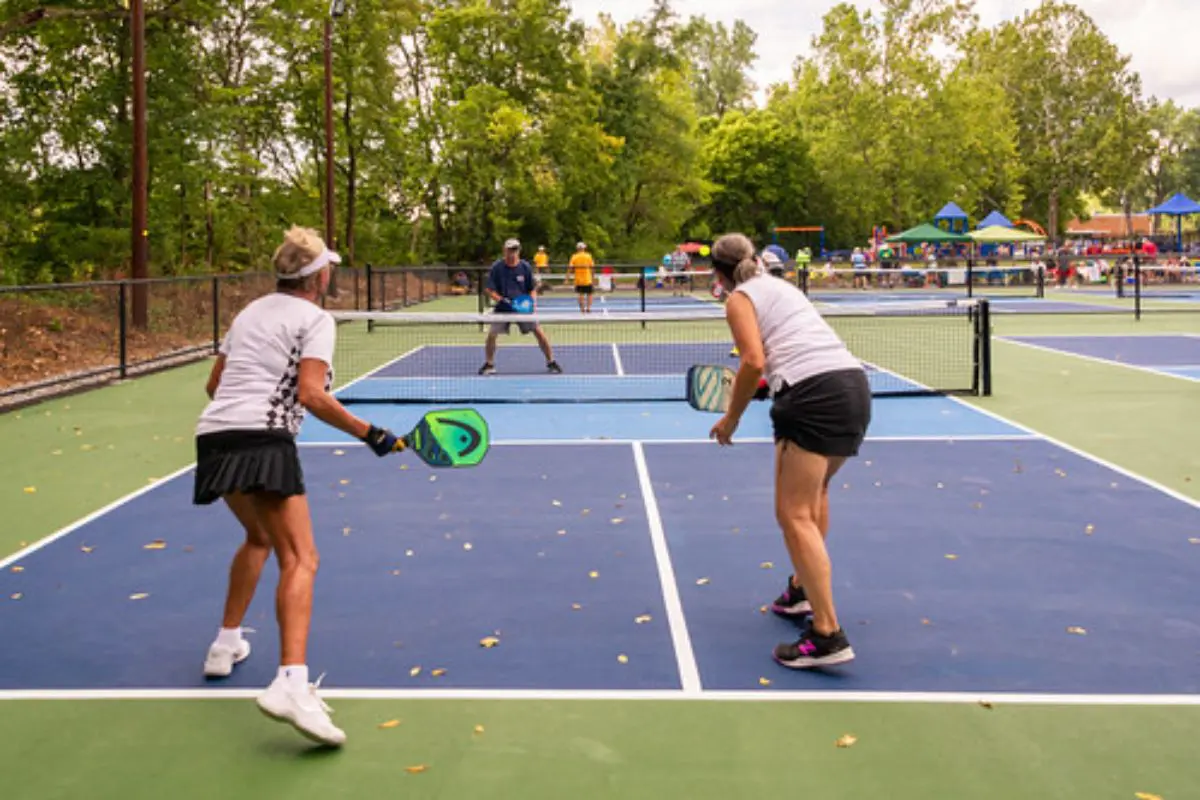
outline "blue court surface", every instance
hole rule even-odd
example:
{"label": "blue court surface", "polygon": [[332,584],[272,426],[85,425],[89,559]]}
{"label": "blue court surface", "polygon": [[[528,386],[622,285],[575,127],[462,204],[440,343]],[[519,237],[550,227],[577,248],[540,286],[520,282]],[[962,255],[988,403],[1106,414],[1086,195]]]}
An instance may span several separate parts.
{"label": "blue court surface", "polygon": [[1004,339],[1021,345],[1063,353],[1099,362],[1119,364],[1190,380],[1200,381],[1200,335],[1178,334],[1122,336],[1117,335],[1013,336]]}
{"label": "blue court surface", "polygon": [[[797,634],[793,625],[762,611],[783,586],[790,569],[772,511],[773,453],[765,403],[752,406],[731,449],[706,440],[714,419],[677,402],[485,407],[495,446],[475,469],[434,471],[405,453],[382,459],[316,423],[305,425],[301,450],[321,557],[309,658],[330,691],[369,695],[558,696],[769,696],[778,699],[868,696],[892,699],[954,693],[1054,696],[1062,701],[1127,694],[1190,703],[1200,691],[1200,600],[1195,579],[1200,510],[1193,504],[953,399],[877,400],[870,440],[833,483],[831,548],[840,618],[859,656],[851,665],[824,673],[790,672],[770,660],[772,646]],[[190,468],[2,564],[0,601],[0,690],[10,695],[84,690],[119,697],[134,689],[203,696],[221,687],[251,691],[270,682],[278,654],[273,610],[274,566],[269,566],[248,618],[255,652],[227,681],[206,684],[200,673],[204,652],[219,622],[227,569],[241,532],[223,506],[193,507]],[[376,405],[355,409],[375,422],[406,432],[426,408]]]}

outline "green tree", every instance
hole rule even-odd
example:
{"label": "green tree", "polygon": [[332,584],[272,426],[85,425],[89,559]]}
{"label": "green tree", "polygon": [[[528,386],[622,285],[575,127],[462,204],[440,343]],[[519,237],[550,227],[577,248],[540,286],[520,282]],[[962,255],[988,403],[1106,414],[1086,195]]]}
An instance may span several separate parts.
{"label": "green tree", "polygon": [[732,28],[727,28],[723,22],[713,23],[701,16],[692,18],[677,32],[674,45],[684,56],[690,67],[689,78],[694,93],[697,113],[703,116],[721,117],[731,110],[745,110],[753,105],[753,94],[756,88],[748,73],[758,58],[755,48],[757,34],[741,20],[736,20]]}

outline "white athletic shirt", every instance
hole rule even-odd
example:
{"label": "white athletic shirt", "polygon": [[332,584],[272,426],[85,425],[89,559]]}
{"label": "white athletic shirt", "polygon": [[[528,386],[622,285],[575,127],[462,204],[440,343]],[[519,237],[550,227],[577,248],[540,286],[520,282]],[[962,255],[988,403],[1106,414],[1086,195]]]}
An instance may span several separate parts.
{"label": "white athletic shirt", "polygon": [[[218,351],[227,359],[214,397],[202,413],[197,426],[197,435],[229,430],[278,430],[297,435],[305,413],[298,400],[298,372],[301,359],[316,359],[332,366],[337,327],[332,316],[312,302],[283,293],[272,293],[252,302],[236,316]],[[326,373],[326,391],[332,384],[333,374],[331,366]]]}
{"label": "white athletic shirt", "polygon": [[828,372],[863,368],[861,363],[849,350],[800,289],[783,279],[767,274],[761,274],[735,287],[734,291],[743,293],[752,301],[764,347],[766,359],[766,375],[772,394],[778,392],[784,382],[793,385],[805,379]]}

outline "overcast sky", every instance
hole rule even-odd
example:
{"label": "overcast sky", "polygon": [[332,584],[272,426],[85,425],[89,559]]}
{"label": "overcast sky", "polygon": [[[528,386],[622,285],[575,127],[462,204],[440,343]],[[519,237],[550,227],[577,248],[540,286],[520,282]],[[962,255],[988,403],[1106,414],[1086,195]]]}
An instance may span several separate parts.
{"label": "overcast sky", "polygon": [[[1075,0],[1076,4],[1088,13],[1125,54],[1132,56],[1132,67],[1141,74],[1145,93],[1189,106],[1200,106],[1200,60],[1192,55],[1196,35],[1200,28],[1200,2],[1196,0]],[[758,33],[759,60],[754,67],[754,79],[761,86],[790,79],[793,58],[808,50],[812,35],[820,30],[822,16],[837,2],[829,0],[674,0],[673,7],[682,18],[698,14],[728,23],[740,17]],[[622,22],[647,13],[650,0],[569,0],[577,16],[591,23],[602,9]],[[978,0],[975,8],[985,26],[1010,18],[1040,4],[1030,0]],[[870,0],[856,0],[860,7],[871,5]]]}

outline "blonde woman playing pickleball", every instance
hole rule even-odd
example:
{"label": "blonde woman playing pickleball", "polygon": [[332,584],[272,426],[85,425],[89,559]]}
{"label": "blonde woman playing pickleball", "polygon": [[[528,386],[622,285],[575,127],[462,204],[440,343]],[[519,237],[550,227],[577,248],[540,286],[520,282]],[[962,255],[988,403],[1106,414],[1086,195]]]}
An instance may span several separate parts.
{"label": "blonde woman playing pickleball", "polygon": [[772,607],[778,615],[801,620],[812,615],[798,641],[776,646],[774,659],[789,668],[810,668],[846,663],[855,655],[837,619],[832,590],[832,570],[825,542],[829,527],[828,484],[847,459],[857,455],[870,423],[872,398],[865,370],[799,288],[766,273],[756,260],[752,242],[740,233],[720,237],[712,248],[712,266],[729,295],[726,305],[727,320],[741,357],[729,408],[709,434],[722,445],[730,445],[741,417],[754,396],[765,370],[773,400],[771,411],[775,442],[775,511],[794,570],[787,587]]}
{"label": "blonde woman playing pickleball", "polygon": [[330,392],[336,331],[334,319],[318,305],[328,286],[331,266],[341,261],[313,230],[292,227],[274,255],[277,290],[252,302],[236,316],[220,348],[206,388],[211,400],[197,423],[194,504],[206,505],[222,499],[245,530],[245,540],[234,557],[230,570],[222,624],[208,651],[204,668],[207,678],[224,678],[251,653],[240,626],[256,590],[264,564],[273,551],[280,567],[275,610],[280,629],[280,665],[275,679],[257,699],[258,707],[271,718],[289,723],[305,736],[324,745],[341,745],[347,737],[330,719],[330,710],[317,695],[318,685],[309,684],[306,654],[318,553],[295,439],[307,410],[323,422],[361,440],[381,457],[392,451],[397,437],[352,415]]}

